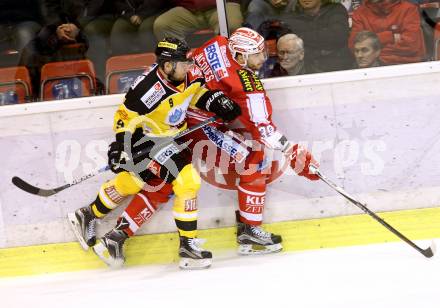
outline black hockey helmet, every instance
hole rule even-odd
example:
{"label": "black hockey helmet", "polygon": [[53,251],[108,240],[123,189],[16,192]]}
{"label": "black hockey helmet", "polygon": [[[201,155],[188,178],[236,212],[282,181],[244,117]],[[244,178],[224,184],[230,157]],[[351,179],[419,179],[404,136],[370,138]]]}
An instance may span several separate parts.
{"label": "black hockey helmet", "polygon": [[155,52],[156,57],[157,56],[158,60],[167,61],[183,61],[181,62],[192,61],[188,56],[189,50],[190,50],[186,42],[183,40],[171,37],[166,37],[159,42],[157,46]]}

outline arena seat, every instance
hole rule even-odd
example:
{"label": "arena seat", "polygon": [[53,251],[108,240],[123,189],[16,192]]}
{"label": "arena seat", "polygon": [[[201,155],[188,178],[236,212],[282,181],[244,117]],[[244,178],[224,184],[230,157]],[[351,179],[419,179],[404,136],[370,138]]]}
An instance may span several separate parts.
{"label": "arena seat", "polygon": [[44,65],[41,70],[41,100],[54,100],[89,96],[95,94],[96,84],[96,76],[93,64],[90,60],[73,60],[75,61],[52,62]]}
{"label": "arena seat", "polygon": [[154,53],[143,53],[141,54],[137,54],[114,56],[108,59],[106,63],[106,93],[108,94],[125,93],[136,78],[151,66],[155,61],[156,57]]}
{"label": "arena seat", "polygon": [[24,103],[29,102],[32,92],[31,83],[29,73],[27,68],[23,66],[14,67],[0,68],[0,105],[6,105],[20,103]]}

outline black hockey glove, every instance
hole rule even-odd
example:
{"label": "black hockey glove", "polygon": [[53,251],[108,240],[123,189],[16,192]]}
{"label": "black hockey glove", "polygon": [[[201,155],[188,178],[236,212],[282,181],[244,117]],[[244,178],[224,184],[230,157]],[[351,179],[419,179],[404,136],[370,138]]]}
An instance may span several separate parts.
{"label": "black hockey glove", "polygon": [[108,164],[110,168],[114,173],[118,173],[123,171],[125,170],[121,168],[121,164],[125,163],[124,153],[124,144],[117,141],[113,141],[109,146],[108,153],[107,151],[108,157]]}
{"label": "black hockey glove", "polygon": [[214,113],[225,121],[231,121],[235,119],[241,115],[241,110],[240,106],[225,96],[223,92],[219,91],[209,91],[202,95],[196,104],[196,107],[209,111]]}
{"label": "black hockey glove", "polygon": [[109,146],[107,154],[108,156],[108,164],[113,172],[117,173],[121,172],[125,170],[124,166],[126,166],[127,161],[129,158],[128,154],[130,151],[132,137],[130,132],[121,132],[116,135],[116,141],[112,142]]}

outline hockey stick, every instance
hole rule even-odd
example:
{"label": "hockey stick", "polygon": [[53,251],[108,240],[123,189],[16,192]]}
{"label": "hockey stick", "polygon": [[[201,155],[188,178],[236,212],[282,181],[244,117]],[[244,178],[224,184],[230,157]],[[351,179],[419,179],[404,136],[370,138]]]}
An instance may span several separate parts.
{"label": "hockey stick", "polygon": [[[49,189],[45,189],[34,186],[25,181],[19,177],[15,176],[12,178],[12,182],[15,186],[24,191],[28,193],[44,197],[48,197],[53,195],[68,188],[78,184],[82,182],[103,172],[110,170],[110,166],[106,165],[108,166],[103,167],[98,170],[83,176],[82,177],[71,182],[55,188]],[[172,137],[171,137],[169,141],[173,141],[191,133],[211,123],[215,122],[218,118],[218,116],[213,116],[198,124],[184,130]],[[136,158],[145,155],[146,153],[140,150],[134,158]]]}
{"label": "hockey stick", "polygon": [[369,215],[384,226],[386,228],[408,244],[426,257],[431,258],[434,254],[435,248],[435,244],[436,243],[432,242],[431,246],[426,249],[422,249],[393,227],[369,209],[363,204],[351,196],[340,187],[332,182],[321,173],[317,167],[310,165],[310,172],[315,174],[324,182],[329,186],[335,190],[344,197],[359,208],[364,212]]}

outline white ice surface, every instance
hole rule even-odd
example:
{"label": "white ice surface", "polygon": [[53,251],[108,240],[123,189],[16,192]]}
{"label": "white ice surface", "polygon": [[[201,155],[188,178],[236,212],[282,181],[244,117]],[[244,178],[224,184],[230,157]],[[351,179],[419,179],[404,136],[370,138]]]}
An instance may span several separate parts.
{"label": "white ice surface", "polygon": [[[115,307],[127,308],[132,307],[247,307],[354,308],[440,308],[440,257],[427,259],[404,243],[385,244],[332,249],[328,249],[263,256],[240,257],[233,254],[220,256],[214,259],[213,265],[209,270],[187,271],[179,271],[176,264],[153,266],[132,267],[120,270],[101,270],[8,279],[0,279],[0,307],[7,308],[18,307],[22,308]],[[418,241],[418,245],[428,247],[430,243],[426,241]]]}

